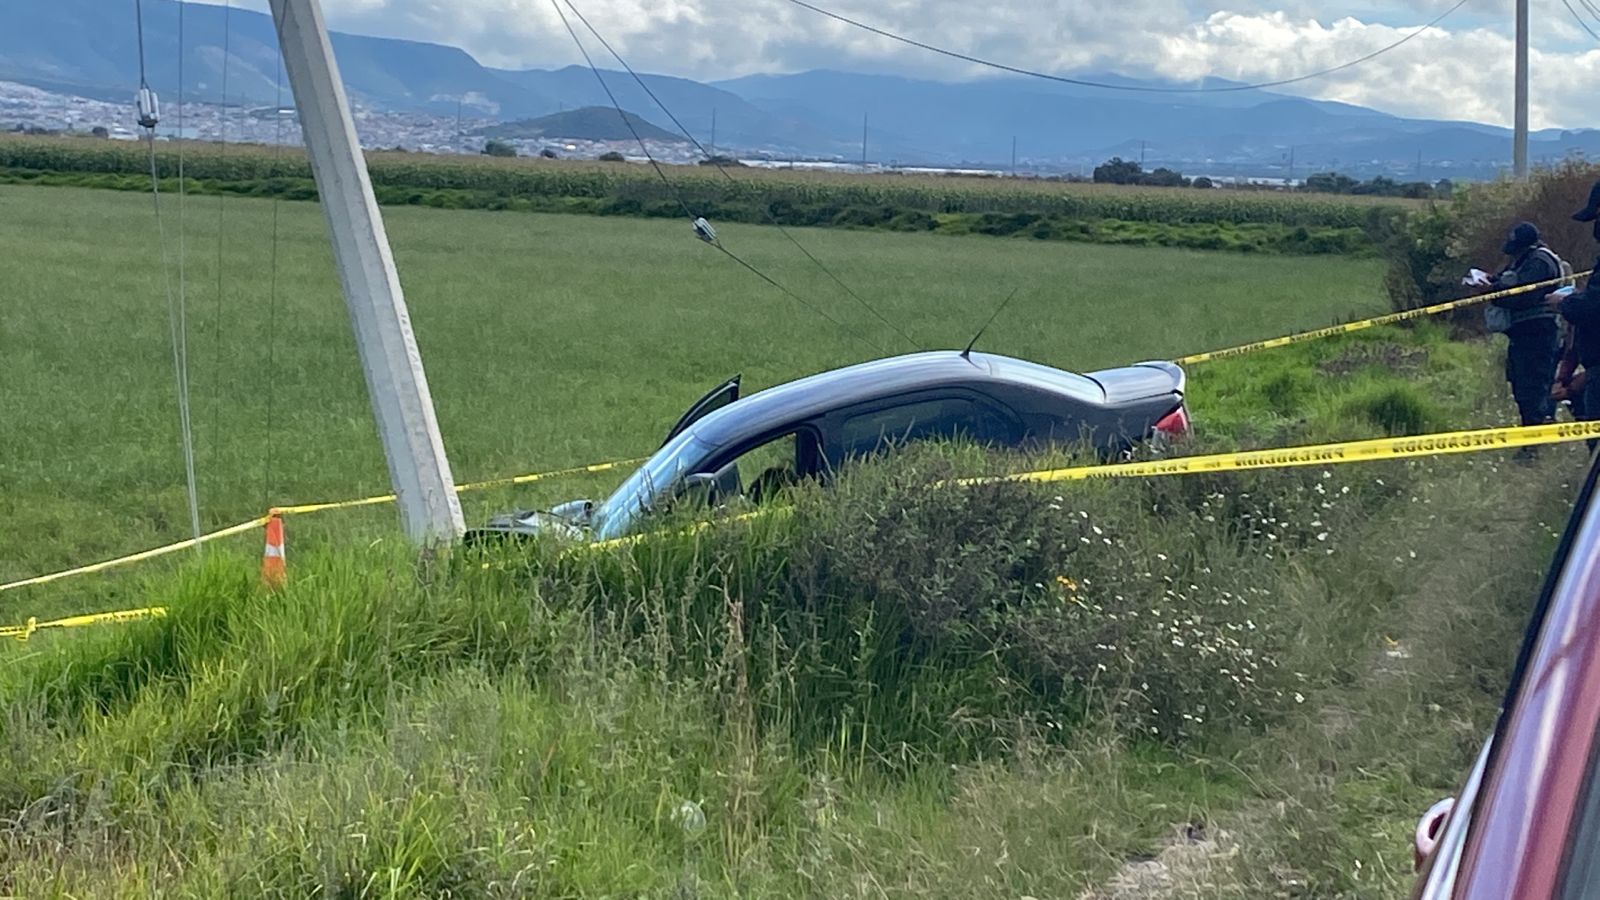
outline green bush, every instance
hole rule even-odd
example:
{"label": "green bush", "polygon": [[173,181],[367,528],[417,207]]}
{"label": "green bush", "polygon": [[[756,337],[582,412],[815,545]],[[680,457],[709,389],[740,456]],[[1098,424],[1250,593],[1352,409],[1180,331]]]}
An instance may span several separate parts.
{"label": "green bush", "polygon": [[1438,406],[1414,386],[1403,382],[1373,386],[1346,401],[1343,410],[1346,414],[1367,421],[1391,436],[1421,434],[1437,430],[1442,419]]}
{"label": "green bush", "polygon": [[[1401,220],[1388,222],[1394,230],[1380,241],[1391,266],[1385,282],[1393,308],[1403,310],[1465,297],[1460,280],[1472,266],[1493,271],[1506,263],[1500,249],[1510,228],[1519,221],[1534,221],[1551,247],[1580,271],[1589,268],[1596,251],[1590,228],[1571,221],[1571,211],[1580,208],[1596,178],[1600,176],[1600,166],[1572,162],[1553,168],[1535,171],[1526,182],[1500,181],[1454,189],[1451,203],[1434,204]],[[1469,309],[1450,314],[1452,323],[1466,331],[1482,333],[1481,313]]]}

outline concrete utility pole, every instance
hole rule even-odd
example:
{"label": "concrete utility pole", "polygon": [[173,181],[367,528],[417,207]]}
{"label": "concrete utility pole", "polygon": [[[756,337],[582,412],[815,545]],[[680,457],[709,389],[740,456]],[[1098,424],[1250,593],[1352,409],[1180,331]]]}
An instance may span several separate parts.
{"label": "concrete utility pole", "polygon": [[332,239],[333,250],[403,525],[410,539],[419,544],[455,539],[464,532],[463,518],[400,283],[329,40],[319,0],[270,0],[286,71],[293,90],[311,166]]}
{"label": "concrete utility pole", "polygon": [[1516,0],[1516,45],[1515,49],[1514,128],[1513,168],[1516,179],[1523,179],[1528,175],[1529,103],[1529,0]]}
{"label": "concrete utility pole", "polygon": [[868,119],[867,113],[864,112],[863,117],[862,144],[862,151],[861,164],[864,169],[867,165],[867,141]]}

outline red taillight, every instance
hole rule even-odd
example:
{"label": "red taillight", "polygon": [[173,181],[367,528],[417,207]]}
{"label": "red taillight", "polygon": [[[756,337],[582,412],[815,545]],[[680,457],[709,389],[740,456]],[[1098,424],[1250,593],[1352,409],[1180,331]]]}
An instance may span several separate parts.
{"label": "red taillight", "polygon": [[1169,437],[1178,437],[1187,436],[1190,432],[1190,423],[1186,409],[1183,405],[1179,406],[1154,424],[1154,430]]}

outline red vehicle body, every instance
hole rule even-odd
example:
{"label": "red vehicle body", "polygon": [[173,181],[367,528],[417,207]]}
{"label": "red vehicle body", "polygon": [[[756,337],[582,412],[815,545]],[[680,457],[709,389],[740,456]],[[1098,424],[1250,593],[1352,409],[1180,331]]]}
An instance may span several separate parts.
{"label": "red vehicle body", "polygon": [[1598,467],[1592,467],[1562,538],[1528,628],[1494,734],[1488,739],[1457,797],[1438,804],[1426,814],[1417,828],[1416,851],[1420,874],[1414,897],[1490,900],[1600,897],[1600,732],[1600,501],[1595,497]]}

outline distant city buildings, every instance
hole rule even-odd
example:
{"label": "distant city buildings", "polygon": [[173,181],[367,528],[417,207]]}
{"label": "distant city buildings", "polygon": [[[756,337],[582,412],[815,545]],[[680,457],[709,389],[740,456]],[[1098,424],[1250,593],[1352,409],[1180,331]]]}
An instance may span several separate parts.
{"label": "distant city buildings", "polygon": [[[0,131],[34,130],[88,134],[101,127],[110,139],[131,140],[143,137],[136,125],[132,93],[125,104],[62,94],[0,80]],[[271,105],[231,106],[190,101],[179,106],[175,97],[163,96],[158,138],[269,144],[300,144],[299,123],[292,108],[274,109]],[[401,149],[414,152],[480,154],[486,139],[473,133],[495,120],[373,110],[357,105],[353,114],[361,143],[368,150]],[[591,159],[612,151],[638,157],[640,148],[634,141],[588,141],[552,138],[535,140],[521,139],[509,141],[522,156],[537,156],[547,149],[559,156]],[[652,155],[664,162],[688,164],[699,160],[691,144],[646,142]]]}

